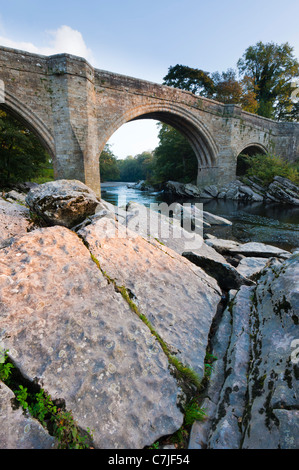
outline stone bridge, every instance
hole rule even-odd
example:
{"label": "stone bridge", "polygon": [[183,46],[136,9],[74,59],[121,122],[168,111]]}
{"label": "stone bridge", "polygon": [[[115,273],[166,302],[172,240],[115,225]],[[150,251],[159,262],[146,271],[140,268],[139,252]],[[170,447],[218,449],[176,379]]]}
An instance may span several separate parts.
{"label": "stone bridge", "polygon": [[245,150],[249,152],[273,152],[291,161],[299,159],[299,123],[280,123],[245,112],[239,105],[227,105],[208,99],[196,96],[189,92],[105,71],[95,69],[84,59],[67,54],[52,55],[48,57],[12,49],[0,47],[0,78],[5,84],[5,101],[1,106],[25,122],[30,129],[39,137],[53,158],[55,178],[78,179],[85,183],[100,195],[99,155],[112,134],[124,123],[139,119],[154,119],[169,124],[181,132],[189,141],[198,159],[197,185],[201,186],[209,184],[224,184],[236,178],[236,164],[238,155]]}

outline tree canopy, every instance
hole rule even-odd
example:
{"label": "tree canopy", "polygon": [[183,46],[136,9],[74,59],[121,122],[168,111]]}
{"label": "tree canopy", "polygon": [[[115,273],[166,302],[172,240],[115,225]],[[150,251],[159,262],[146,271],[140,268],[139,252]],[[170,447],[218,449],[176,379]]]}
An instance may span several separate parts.
{"label": "tree canopy", "polygon": [[163,80],[165,85],[176,87],[189,91],[197,95],[217,100],[226,104],[241,104],[244,110],[266,117],[279,120],[299,120],[299,103],[294,103],[291,98],[294,78],[299,77],[299,64],[293,53],[293,49],[288,43],[280,44],[258,42],[255,46],[248,47],[243,55],[238,61],[236,70],[230,68],[224,72],[205,72],[199,69],[181,65],[171,66]]}
{"label": "tree canopy", "polygon": [[186,182],[196,181],[198,164],[196,156],[187,139],[181,134],[169,125],[161,124],[159,135],[159,144],[154,153],[154,179],[158,182],[164,182],[168,180],[173,180],[188,183]]}
{"label": "tree canopy", "polygon": [[210,74],[202,70],[181,65],[177,65],[169,67],[168,74],[164,78],[163,84],[174,87],[183,89],[191,92],[195,94],[207,97],[212,97],[214,92],[214,84],[212,78],[208,75]]}
{"label": "tree canopy", "polygon": [[120,177],[120,173],[118,165],[117,159],[114,155],[109,145],[110,144],[106,144],[103,151],[101,152],[100,159],[100,173],[101,181],[118,181]]}
{"label": "tree canopy", "polygon": [[0,109],[0,184],[4,187],[10,183],[25,181],[29,181],[36,177],[41,176],[51,165],[51,160],[48,153],[41,144],[37,137],[22,123],[4,111]]}
{"label": "tree canopy", "polygon": [[299,76],[299,62],[294,56],[292,47],[287,43],[279,45],[272,43],[265,43],[259,42],[254,46],[248,47],[237,65],[240,73],[251,78],[255,89],[258,106],[257,113],[262,116],[280,120],[299,120],[298,113],[294,112],[299,110],[294,109],[294,104],[291,99],[292,89],[292,83],[295,78]]}

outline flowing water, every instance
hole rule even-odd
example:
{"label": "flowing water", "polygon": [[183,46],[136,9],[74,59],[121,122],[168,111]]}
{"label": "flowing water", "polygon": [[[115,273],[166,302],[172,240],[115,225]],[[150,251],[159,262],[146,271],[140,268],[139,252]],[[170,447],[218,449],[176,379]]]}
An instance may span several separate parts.
{"label": "flowing water", "polygon": [[177,197],[171,197],[161,192],[152,192],[142,191],[127,186],[133,183],[108,183],[102,183],[102,198],[107,201],[115,205],[123,206],[130,201],[134,201],[149,207],[151,203],[159,203],[164,202],[168,203],[177,202],[183,204],[184,202],[193,203],[203,203],[203,210],[207,211],[225,218],[232,222],[232,226],[214,226],[204,230],[208,233],[215,235],[219,238],[229,239],[239,241],[243,243],[251,241],[261,242],[273,245],[291,251],[299,248],[299,207],[285,205],[273,203],[248,203],[229,200],[205,199],[196,198],[188,199],[181,199]]}

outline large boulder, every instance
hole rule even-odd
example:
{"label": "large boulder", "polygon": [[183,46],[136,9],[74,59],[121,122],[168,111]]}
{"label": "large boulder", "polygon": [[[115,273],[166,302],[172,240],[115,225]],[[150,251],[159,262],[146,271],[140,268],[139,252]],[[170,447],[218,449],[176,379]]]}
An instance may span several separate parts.
{"label": "large boulder", "polygon": [[172,181],[168,181],[165,183],[164,190],[165,192],[170,193],[176,195],[180,197],[186,197],[190,198],[195,197],[200,197],[201,193],[201,191],[196,185],[188,183],[188,184]]}
{"label": "large boulder", "polygon": [[184,252],[183,255],[185,257],[196,265],[202,268],[208,274],[216,279],[221,289],[225,291],[229,291],[231,289],[239,289],[243,285],[252,285],[255,283],[245,276],[236,269],[230,264],[224,261],[226,260],[220,261],[210,256],[208,256],[200,250],[196,250],[192,252]]}
{"label": "large boulder", "polygon": [[256,289],[252,300],[251,329],[252,354],[248,374],[248,402],[242,421],[243,449],[267,448],[298,449],[299,445],[299,437],[298,433],[299,421],[298,407],[299,403],[298,358],[294,353],[296,346],[298,351],[299,293],[299,255],[294,255],[283,263],[273,261],[269,269],[264,270]]}
{"label": "large boulder", "polygon": [[31,210],[43,218],[48,225],[61,225],[70,228],[80,223],[88,216],[94,214],[96,210],[101,208],[100,200],[93,191],[80,181],[74,180],[57,180],[40,185],[30,190],[26,197],[26,201]]}
{"label": "large boulder", "polygon": [[223,255],[241,255],[249,257],[260,257],[265,258],[276,257],[285,259],[292,255],[287,251],[272,245],[265,244],[260,242],[249,242],[244,244],[231,240],[220,239],[216,238],[213,238],[206,240],[206,244],[212,247],[217,251]]}
{"label": "large boulder", "polygon": [[286,178],[278,176],[275,176],[273,181],[268,187],[266,195],[266,198],[272,201],[282,203],[284,204],[299,205],[299,187]]}
{"label": "large boulder", "polygon": [[[10,247],[3,248],[0,252],[1,275],[0,280],[0,341],[23,376],[28,380],[38,382],[53,399],[65,400],[66,410],[70,410],[81,429],[92,429],[95,448],[141,448],[152,443],[162,435],[173,433],[182,425],[183,416],[177,405],[181,391],[175,379],[171,374],[168,360],[159,343],[148,328],[103,273],[80,238],[73,231],[57,226],[33,231],[16,240]],[[140,265],[147,270],[147,281],[157,286],[149,290],[150,301],[154,303],[161,324],[170,329],[175,317],[182,313],[182,304],[171,307],[169,297],[186,299],[184,285],[179,281],[183,275],[179,262],[175,286],[167,282],[167,259],[172,260],[172,267],[175,273],[176,261],[152,246],[147,250],[148,264],[141,258]],[[188,332],[188,343],[194,347],[189,355],[199,370],[203,367],[204,354],[208,330],[219,295],[211,285],[204,303],[197,296],[196,287],[209,285],[201,283],[199,277],[189,269],[192,288],[189,295],[190,305],[186,310],[197,315],[198,323],[191,336],[187,321],[180,332],[177,326],[177,336],[181,336],[182,346]],[[106,257],[113,269],[116,265],[112,259],[130,260],[131,251],[123,239],[116,253],[107,247],[100,259]],[[134,266],[127,261],[127,267],[123,266],[142,290],[143,279],[131,276]],[[157,270],[151,272],[158,251]],[[101,236],[94,243],[103,243],[105,237]],[[192,355],[197,348],[202,352]],[[134,247],[137,251],[139,246],[136,241]],[[103,261],[103,268],[108,268]],[[146,304],[143,311],[148,311]]]}

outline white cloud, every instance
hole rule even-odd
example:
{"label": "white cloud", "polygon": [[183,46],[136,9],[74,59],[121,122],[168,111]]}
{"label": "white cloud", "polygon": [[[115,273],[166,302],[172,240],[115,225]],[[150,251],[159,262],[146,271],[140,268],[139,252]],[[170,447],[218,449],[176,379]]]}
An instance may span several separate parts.
{"label": "white cloud", "polygon": [[[97,62],[93,55],[92,51],[87,46],[82,35],[79,31],[73,29],[69,26],[65,25],[60,26],[57,30],[45,32],[48,45],[43,47],[36,45],[31,42],[20,41],[16,41],[8,37],[1,27],[1,15],[0,17],[0,45],[29,52],[48,56],[60,53],[67,53],[81,57],[83,57],[91,63],[94,67],[98,67]],[[112,146],[112,150],[119,158],[124,158],[128,155],[136,155],[148,149],[152,150],[157,146],[159,141],[157,136],[158,132],[155,121],[151,120],[144,120],[126,124],[114,134],[109,142]],[[112,63],[110,68],[113,70]],[[109,63],[108,70],[110,67],[110,61]]]}
{"label": "white cloud", "polygon": [[72,29],[70,26],[64,25],[55,30],[46,32],[49,36],[49,46],[45,47],[39,47],[30,42],[19,41],[15,41],[7,37],[0,36],[0,45],[8,47],[18,49],[47,56],[60,53],[67,53],[81,57],[83,57],[94,65],[95,61],[91,50],[86,45],[82,35],[79,31]]}

